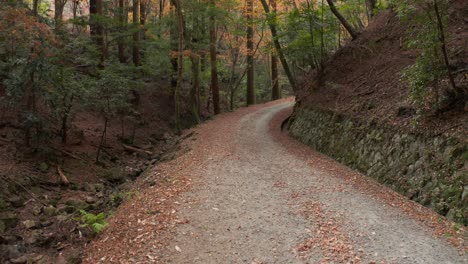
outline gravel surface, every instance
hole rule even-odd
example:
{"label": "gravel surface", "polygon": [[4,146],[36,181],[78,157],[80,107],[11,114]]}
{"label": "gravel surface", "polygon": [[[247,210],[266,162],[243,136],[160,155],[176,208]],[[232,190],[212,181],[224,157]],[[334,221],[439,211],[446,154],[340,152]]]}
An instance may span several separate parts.
{"label": "gravel surface", "polygon": [[[235,113],[225,114],[195,129],[195,138],[186,144],[192,149],[175,160],[160,167],[157,172],[173,176],[175,190],[178,182],[183,183],[183,188],[175,194],[166,194],[167,198],[151,199],[162,192],[144,191],[131,203],[123,206],[103,235],[91,245],[84,263],[145,263],[149,262],[168,263],[408,263],[468,263],[464,249],[464,229],[460,230],[449,240],[434,234],[453,224],[386,188],[292,140],[278,130],[281,120],[291,112],[292,100],[283,100],[278,102],[243,109]],[[138,219],[138,223],[155,221],[159,224],[130,228],[125,224],[133,211],[155,210],[162,205],[167,217]],[[125,236],[115,238],[116,228],[122,233],[122,229],[128,228]],[[161,234],[156,238],[143,235],[151,232]],[[423,219],[434,219],[430,223]]]}

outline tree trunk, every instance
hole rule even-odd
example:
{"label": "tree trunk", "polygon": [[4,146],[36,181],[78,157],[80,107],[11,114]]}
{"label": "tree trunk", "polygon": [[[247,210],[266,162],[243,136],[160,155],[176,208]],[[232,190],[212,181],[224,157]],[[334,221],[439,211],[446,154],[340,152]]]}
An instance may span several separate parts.
{"label": "tree trunk", "polygon": [[[283,51],[279,42],[277,31],[275,23],[271,22],[271,20],[269,20],[269,24],[275,48],[286,75],[288,79],[293,90],[296,91],[296,84],[293,76],[286,59],[284,55]],[[269,15],[270,13],[269,7],[266,1],[267,0],[261,0],[261,2],[266,14]]]}
{"label": "tree trunk", "polygon": [[354,41],[358,36],[358,33],[354,28],[341,14],[337,9],[333,2],[333,0],[327,0],[327,2],[329,6],[331,11],[337,18],[345,28],[351,36]]}
{"label": "tree trunk", "polygon": [[375,9],[377,4],[377,0],[366,0],[366,5],[368,16],[368,18],[372,18],[374,15],[374,9]]}
{"label": "tree trunk", "polygon": [[139,47],[140,34],[139,27],[140,29],[139,23],[140,25],[140,0],[133,0],[133,23],[136,28],[137,28],[133,34],[133,62],[135,66],[140,66],[141,64],[140,50]]}
{"label": "tree trunk", "polygon": [[184,35],[183,16],[181,4],[180,0],[173,0],[176,6],[177,19],[178,31],[178,43],[177,66],[177,83],[176,88],[174,92],[175,110],[175,117],[176,129],[179,134],[181,129],[180,124],[180,114],[179,97],[179,93],[182,86],[183,76],[183,59],[184,39]]}
{"label": "tree trunk", "polygon": [[324,33],[324,0],[321,0],[321,14],[320,33],[320,67],[319,72],[320,74],[323,73],[324,69],[325,59],[325,52]]}
{"label": "tree trunk", "polygon": [[317,55],[315,51],[315,43],[314,32],[315,26],[313,13],[314,11],[313,1],[311,4],[310,0],[306,0],[306,2],[308,10],[308,19],[309,29],[309,33],[311,37],[311,43],[313,51],[312,53],[312,57],[309,63],[310,66],[314,68],[319,69],[320,67],[320,63]]}
{"label": "tree trunk", "polygon": [[[271,60],[271,71],[272,91],[272,100],[276,100],[281,98],[278,79],[279,76],[278,71],[278,59],[275,53],[273,52],[272,51]],[[273,14],[277,15],[276,14],[277,10],[276,0],[270,0],[270,4],[272,9]]]}
{"label": "tree trunk", "polygon": [[40,1],[41,0],[33,0],[33,7],[32,12],[33,10],[33,15],[36,16],[38,15],[38,9]]}
{"label": "tree trunk", "polygon": [[433,0],[433,6],[436,14],[437,20],[438,29],[440,45],[441,49],[443,53],[444,61],[447,69],[447,73],[449,78],[452,89],[456,95],[457,96],[461,96],[465,93],[464,92],[462,88],[458,88],[456,84],[452,73],[450,68],[450,64],[447,51],[446,44],[444,28],[443,22],[440,14],[439,7],[437,1],[439,0]]}
{"label": "tree trunk", "polygon": [[[169,25],[170,45],[170,47],[172,54],[177,54],[178,50],[178,33],[177,26],[174,26],[174,22]],[[177,84],[177,79],[178,61],[177,56],[171,56],[170,62],[172,67],[171,82],[172,93],[173,92],[174,92],[176,88]],[[170,10],[172,15],[176,16],[176,5],[175,0],[171,0],[170,3]]]}
{"label": "tree trunk", "polygon": [[101,52],[100,64],[102,65],[104,61],[107,56],[107,53],[104,40],[104,36],[103,35],[104,33],[102,25],[96,17],[98,16],[99,17],[103,15],[103,5],[102,0],[90,0],[90,6],[89,4],[90,14],[90,33],[92,37],[95,41]]}
{"label": "tree trunk", "polygon": [[54,0],[54,6],[55,10],[54,14],[55,28],[56,32],[60,32],[62,28],[63,22],[63,13],[64,7],[67,2],[67,0]]}
{"label": "tree trunk", "polygon": [[159,20],[162,20],[164,10],[165,4],[165,0],[160,0],[159,3]]}
{"label": "tree trunk", "polygon": [[[219,92],[219,84],[217,66],[217,47],[216,22],[214,14],[214,10],[213,9],[209,19],[210,20],[209,24],[210,38],[210,53],[211,75],[211,85],[213,104],[214,113],[215,115],[220,113]],[[210,0],[210,7],[215,10],[215,0]]]}
{"label": "tree trunk", "polygon": [[272,100],[277,100],[281,98],[281,93],[279,85],[278,63],[278,59],[276,55],[272,55],[271,58],[271,63],[272,83]]}
{"label": "tree trunk", "polygon": [[247,0],[247,58],[247,96],[246,98],[247,102],[247,106],[255,104],[256,98],[255,98],[254,75],[254,54],[253,32],[254,34],[253,27],[253,0]]}
{"label": "tree trunk", "polygon": [[104,146],[106,139],[107,130],[108,124],[108,119],[107,115],[104,119],[104,126],[103,131],[101,135],[100,144],[99,144],[97,152],[96,157],[95,163],[98,164],[99,162],[100,154]]}
{"label": "tree trunk", "polygon": [[125,4],[125,0],[119,0],[118,5],[118,11],[119,27],[121,36],[119,36],[118,41],[118,56],[119,60],[122,64],[126,62],[125,53],[125,38],[122,36],[124,33],[126,22],[126,14],[125,16],[126,9]]}
{"label": "tree trunk", "polygon": [[[107,50],[107,46],[104,35],[104,28],[101,22],[98,25],[98,38],[99,46],[101,50],[101,63],[105,62],[103,61],[108,57]],[[104,14],[103,9],[103,0],[98,0],[97,3],[97,14],[101,17],[103,17]]]}
{"label": "tree trunk", "polygon": [[146,30],[144,29],[145,23],[146,25],[147,15],[147,0],[141,0],[140,7],[140,24],[143,28],[141,32],[141,39],[145,40],[146,38]]}
{"label": "tree trunk", "polygon": [[199,108],[200,104],[198,94],[199,94],[200,84],[200,57],[197,55],[192,55],[191,59],[192,67],[192,87],[190,91],[191,110],[194,119],[197,124],[200,123]]}

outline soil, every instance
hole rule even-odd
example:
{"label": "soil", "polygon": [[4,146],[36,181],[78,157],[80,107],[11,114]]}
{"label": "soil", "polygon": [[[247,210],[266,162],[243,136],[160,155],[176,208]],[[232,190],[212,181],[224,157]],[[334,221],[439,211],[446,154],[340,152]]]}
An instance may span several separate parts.
{"label": "soil", "polygon": [[[349,43],[337,51],[325,65],[325,70],[321,75],[316,71],[309,72],[303,79],[296,95],[301,107],[314,107],[333,111],[350,117],[372,122],[389,124],[399,129],[411,132],[452,135],[466,142],[468,130],[468,105],[466,100],[453,107],[448,107],[442,111],[435,111],[427,104],[425,114],[417,117],[417,110],[409,99],[409,90],[406,84],[401,81],[401,71],[415,62],[419,51],[406,48],[405,43],[413,38],[409,33],[408,27],[400,20],[395,12],[391,10],[385,10],[378,14],[362,32],[356,40]],[[468,93],[468,22],[466,18],[468,14],[468,6],[464,0],[452,0],[449,5],[448,38],[447,46],[450,52],[450,61],[457,85],[461,87]],[[448,81],[444,80],[439,85],[442,90],[448,88]]]}
{"label": "soil", "polygon": [[[362,175],[353,171],[293,140],[280,130],[280,124],[292,111],[293,101],[289,99],[242,109],[236,112],[223,114],[187,133],[191,134],[182,144],[186,150],[184,154],[149,171],[137,181],[135,198],[126,202],[109,221],[109,227],[88,247],[84,263],[468,263],[465,229],[457,225]],[[144,181],[156,180],[157,185],[147,186]]]}
{"label": "soil", "polygon": [[[101,138],[103,121],[97,114],[80,111],[74,119],[68,142],[64,145],[54,139],[49,145],[38,145],[42,148],[29,148],[24,146],[22,132],[19,125],[14,122],[17,109],[1,102],[0,141],[0,217],[12,214],[14,223],[5,230],[0,229],[0,263],[28,260],[35,263],[51,263],[80,262],[84,245],[95,236],[89,228],[81,226],[79,208],[94,214],[103,212],[107,215],[122,202],[133,195],[128,190],[134,179],[140,175],[148,166],[173,157],[177,150],[178,137],[172,133],[172,103],[170,92],[163,91],[167,83],[160,84],[148,83],[146,87],[139,91],[140,99],[133,118],[128,118],[122,121],[117,118],[111,121],[108,129],[105,146],[98,164],[95,163],[97,148]],[[57,168],[58,166],[72,184],[63,187],[59,180]],[[144,152],[125,151],[123,144],[138,148]],[[53,206],[52,212],[48,215],[43,208]],[[52,134],[57,128],[51,127]]]}

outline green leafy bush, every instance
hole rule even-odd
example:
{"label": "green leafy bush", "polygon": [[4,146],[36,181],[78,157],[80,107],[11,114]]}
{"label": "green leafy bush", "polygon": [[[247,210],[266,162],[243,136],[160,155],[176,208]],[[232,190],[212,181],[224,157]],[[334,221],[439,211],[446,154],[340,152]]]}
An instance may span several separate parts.
{"label": "green leafy bush", "polygon": [[84,227],[88,227],[96,234],[101,232],[108,224],[105,220],[106,216],[103,212],[100,213],[96,215],[92,213],[87,212],[83,210],[80,210],[81,215],[82,213],[81,222],[82,222]]}

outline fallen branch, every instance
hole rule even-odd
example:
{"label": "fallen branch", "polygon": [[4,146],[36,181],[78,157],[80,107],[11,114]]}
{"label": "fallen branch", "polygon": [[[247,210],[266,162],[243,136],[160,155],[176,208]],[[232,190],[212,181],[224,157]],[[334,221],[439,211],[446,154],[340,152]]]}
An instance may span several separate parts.
{"label": "fallen branch", "polygon": [[153,153],[149,151],[145,150],[130,146],[123,144],[123,147],[125,150],[133,153],[134,152],[140,153],[148,155],[152,155]]}
{"label": "fallen branch", "polygon": [[59,150],[59,151],[67,156],[78,160],[85,161],[84,159],[78,156],[77,156],[74,154],[64,150]]}
{"label": "fallen branch", "polygon": [[11,141],[7,139],[5,139],[0,137],[0,141],[7,143],[10,143]]}
{"label": "fallen branch", "polygon": [[57,166],[57,170],[61,184],[66,186],[70,184],[69,180],[68,179],[64,173],[62,171],[60,167],[61,166]]}

